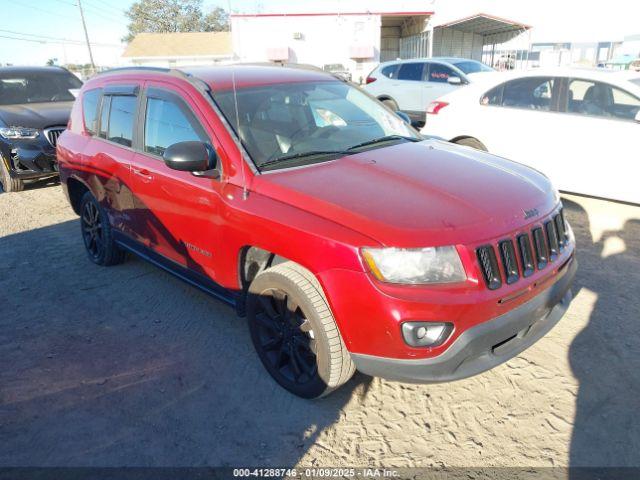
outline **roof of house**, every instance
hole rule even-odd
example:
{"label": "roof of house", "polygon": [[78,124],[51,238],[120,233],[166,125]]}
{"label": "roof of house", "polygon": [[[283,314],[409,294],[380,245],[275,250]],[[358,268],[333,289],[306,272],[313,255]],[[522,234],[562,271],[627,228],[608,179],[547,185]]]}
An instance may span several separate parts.
{"label": "roof of house", "polygon": [[123,57],[182,57],[205,56],[232,56],[231,32],[182,32],[180,33],[143,33],[137,34],[124,51]]}

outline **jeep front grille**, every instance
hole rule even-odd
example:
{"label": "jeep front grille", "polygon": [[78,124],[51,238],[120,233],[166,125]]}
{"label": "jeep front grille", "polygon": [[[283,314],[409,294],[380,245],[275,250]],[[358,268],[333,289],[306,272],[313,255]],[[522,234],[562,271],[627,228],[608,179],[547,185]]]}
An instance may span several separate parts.
{"label": "jeep front grille", "polygon": [[[476,249],[481,272],[487,286],[490,290],[494,290],[502,286],[503,282],[510,285],[516,282],[522,277],[529,277],[537,270],[544,269],[550,262],[554,262],[567,245],[568,237],[563,210],[561,210],[541,225],[537,225],[529,232],[520,234],[514,239],[502,239],[495,245],[484,245]],[[497,246],[498,256],[495,250]]]}

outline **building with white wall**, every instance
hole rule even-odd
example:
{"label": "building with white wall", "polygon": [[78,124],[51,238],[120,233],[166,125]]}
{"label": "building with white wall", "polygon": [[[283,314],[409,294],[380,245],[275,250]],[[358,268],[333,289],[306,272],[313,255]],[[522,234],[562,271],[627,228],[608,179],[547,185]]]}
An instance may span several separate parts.
{"label": "building with white wall", "polygon": [[426,10],[394,10],[395,5],[387,3],[388,8],[378,11],[364,10],[360,11],[282,12],[231,14],[232,41],[236,60],[243,62],[275,62],[308,64],[320,67],[331,64],[341,64],[349,71],[356,82],[363,78],[381,61],[399,58],[402,50],[413,49],[417,56],[426,56],[428,52],[428,38],[424,35],[433,12]]}

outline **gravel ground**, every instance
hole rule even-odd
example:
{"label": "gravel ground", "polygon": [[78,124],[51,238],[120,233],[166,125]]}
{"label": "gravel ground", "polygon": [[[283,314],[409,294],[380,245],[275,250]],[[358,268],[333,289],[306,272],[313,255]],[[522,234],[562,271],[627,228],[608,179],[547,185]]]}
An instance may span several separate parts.
{"label": "gravel ground", "polygon": [[85,258],[77,221],[58,185],[40,185],[22,193],[0,194],[0,466],[200,466],[204,465],[401,466],[564,466],[569,465],[640,466],[640,338],[637,333],[640,321],[640,208],[577,197],[565,197],[565,204],[579,243],[579,270],[573,303],[564,319],[547,337],[513,360],[481,376],[445,385],[408,385],[357,375],[346,387],[321,401],[304,401],[287,394],[269,378],[253,352],[245,323],[228,307],[136,258],[114,268],[98,268]]}

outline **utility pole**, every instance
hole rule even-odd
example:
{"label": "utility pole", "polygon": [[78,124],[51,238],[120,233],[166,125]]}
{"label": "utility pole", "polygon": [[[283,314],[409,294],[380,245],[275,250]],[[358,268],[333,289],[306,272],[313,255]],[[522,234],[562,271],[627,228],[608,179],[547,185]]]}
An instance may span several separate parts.
{"label": "utility pole", "polygon": [[81,2],[81,0],[77,0],[77,4],[79,8],[81,18],[85,36],[87,46],[89,54],[90,60],[91,65],[94,72],[94,74],[96,69],[92,53],[92,51],[87,30],[85,19]]}

